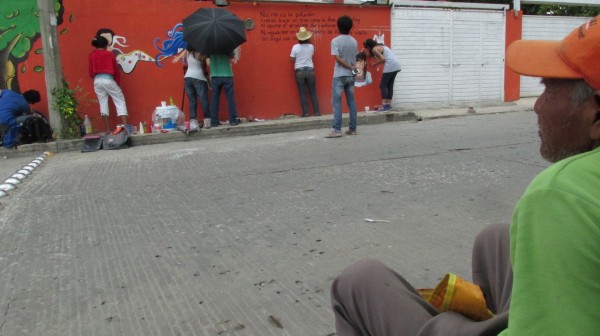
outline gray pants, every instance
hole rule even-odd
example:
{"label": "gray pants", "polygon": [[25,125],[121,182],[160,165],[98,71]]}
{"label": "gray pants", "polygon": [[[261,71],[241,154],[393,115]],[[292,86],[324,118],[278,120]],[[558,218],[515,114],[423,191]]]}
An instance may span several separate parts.
{"label": "gray pants", "polygon": [[472,258],[473,282],[480,286],[484,294],[489,309],[497,315],[488,321],[476,322],[454,312],[440,313],[425,301],[404,278],[377,260],[363,259],[347,268],[334,280],[331,290],[331,299],[335,317],[336,328],[338,336],[481,336],[496,335],[507,327],[509,306],[512,286],[512,271],[510,262],[508,224],[487,226],[477,237],[474,244]]}

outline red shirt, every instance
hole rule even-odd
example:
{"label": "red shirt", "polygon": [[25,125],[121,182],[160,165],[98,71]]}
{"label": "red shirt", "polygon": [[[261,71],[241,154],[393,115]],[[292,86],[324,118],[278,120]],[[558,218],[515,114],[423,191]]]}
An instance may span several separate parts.
{"label": "red shirt", "polygon": [[102,49],[96,49],[90,53],[89,58],[89,73],[90,77],[94,78],[98,74],[111,74],[118,85],[120,82],[120,72],[117,65],[115,56],[112,52]]}

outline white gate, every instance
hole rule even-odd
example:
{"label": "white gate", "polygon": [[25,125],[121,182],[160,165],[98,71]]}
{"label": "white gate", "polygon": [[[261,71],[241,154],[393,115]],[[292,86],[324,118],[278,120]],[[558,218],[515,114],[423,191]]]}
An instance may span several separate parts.
{"label": "white gate", "polygon": [[[575,28],[583,23],[590,18],[574,17],[546,16],[534,16],[526,15],[523,17],[522,36],[522,40],[561,40]],[[540,78],[534,77],[521,76],[520,83],[521,88],[520,93],[520,97],[532,97],[539,96],[543,91],[543,85],[540,84]]]}
{"label": "white gate", "polygon": [[460,102],[491,101],[502,101],[504,92],[504,70],[505,12],[497,10],[479,10],[395,7],[392,13],[392,49],[399,58],[403,69],[396,78],[394,100],[396,106],[415,103],[437,103],[450,104]]}

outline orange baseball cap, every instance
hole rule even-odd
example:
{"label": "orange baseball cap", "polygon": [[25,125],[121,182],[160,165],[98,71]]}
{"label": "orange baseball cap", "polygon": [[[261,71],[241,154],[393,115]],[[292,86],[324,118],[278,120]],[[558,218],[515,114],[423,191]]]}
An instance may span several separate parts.
{"label": "orange baseball cap", "polygon": [[547,78],[578,79],[583,79],[596,90],[600,89],[600,15],[593,18],[574,30],[561,41],[518,40],[512,43],[507,50],[506,60],[509,68],[522,75]]}

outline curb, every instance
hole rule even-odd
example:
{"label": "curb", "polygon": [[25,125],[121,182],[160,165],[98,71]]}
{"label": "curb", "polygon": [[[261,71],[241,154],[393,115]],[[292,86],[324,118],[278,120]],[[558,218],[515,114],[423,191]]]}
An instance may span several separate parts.
{"label": "curb", "polygon": [[[303,118],[297,117],[285,118],[256,122],[244,122],[237,126],[224,125],[208,129],[202,129],[198,132],[187,134],[178,131],[167,133],[135,134],[130,137],[132,146],[136,146],[175,142],[193,141],[208,138],[217,138],[235,136],[245,136],[289,132],[316,129],[327,129],[331,127],[332,115]],[[417,122],[425,120],[475,115],[492,114],[514,112],[524,112],[533,110],[534,98],[525,98],[517,102],[501,103],[495,102],[472,105],[465,103],[452,106],[431,104],[427,106],[423,105],[407,106],[403,107],[401,111],[391,111],[383,113],[371,112],[359,112],[357,119],[359,125],[372,125],[390,122]],[[38,143],[23,145],[15,149],[0,148],[0,156],[18,156],[49,151],[53,153],[75,151],[81,151],[83,139],[70,139],[46,143]],[[343,125],[347,127],[348,119],[348,113],[343,113]]]}
{"label": "curb", "polygon": [[[132,146],[151,145],[164,143],[190,141],[208,138],[218,138],[234,136],[246,136],[297,131],[326,128],[331,128],[332,116],[301,118],[286,118],[257,122],[244,122],[237,126],[224,125],[208,129],[202,129],[198,132],[188,134],[178,131],[166,133],[135,134],[130,136]],[[38,143],[23,145],[15,149],[0,148],[0,155],[18,156],[48,151],[54,153],[74,151],[80,151],[83,144],[83,139],[70,139],[44,143]],[[371,113],[359,112],[357,118],[358,125],[371,125],[389,122],[404,122],[408,121],[417,122],[422,120],[412,112],[401,112]],[[344,113],[343,124],[347,126],[348,116]]]}

